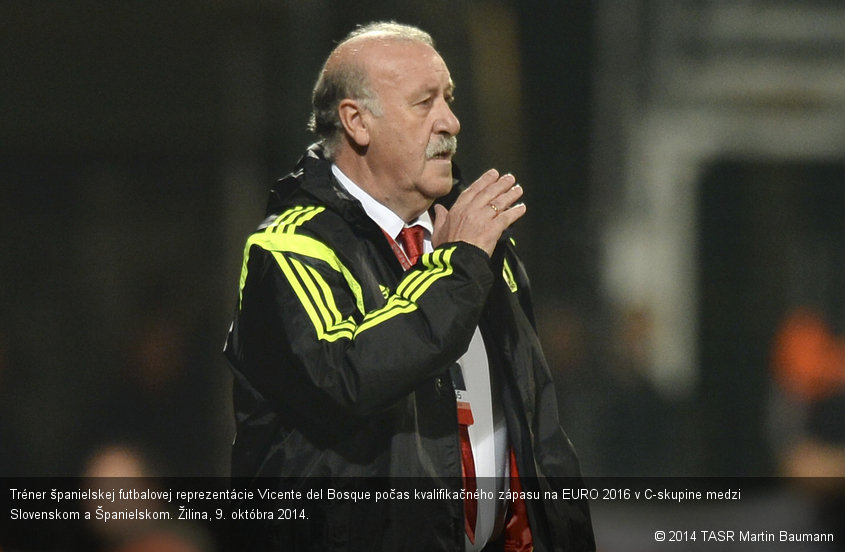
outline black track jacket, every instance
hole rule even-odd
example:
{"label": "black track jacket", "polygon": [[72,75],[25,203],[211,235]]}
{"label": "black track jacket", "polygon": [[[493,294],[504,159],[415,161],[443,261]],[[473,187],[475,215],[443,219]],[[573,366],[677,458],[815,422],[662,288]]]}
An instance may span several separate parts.
{"label": "black track jacket", "polygon": [[[335,180],[319,146],[310,147],[292,174],[279,181],[269,198],[268,217],[246,243],[236,315],[224,349],[234,374],[234,402],[237,430],[232,456],[232,475],[306,490],[312,477],[333,488],[360,489],[376,481],[387,481],[388,489],[461,489],[461,461],[454,390],[448,370],[466,350],[477,325],[481,328],[490,363],[500,382],[508,432],[525,491],[539,492],[540,500],[526,500],[536,551],[578,551],[595,549],[587,503],[546,497],[546,492],[580,485],[580,471],[574,449],[559,424],[555,389],[535,331],[526,274],[509,237],[501,239],[492,260],[481,250],[464,242],[443,244],[404,273],[381,230]],[[330,501],[308,506],[309,521],[281,521],[241,534],[240,550],[462,551],[464,547],[463,501],[458,498],[407,501]],[[458,182],[445,203],[449,205],[461,187]]]}

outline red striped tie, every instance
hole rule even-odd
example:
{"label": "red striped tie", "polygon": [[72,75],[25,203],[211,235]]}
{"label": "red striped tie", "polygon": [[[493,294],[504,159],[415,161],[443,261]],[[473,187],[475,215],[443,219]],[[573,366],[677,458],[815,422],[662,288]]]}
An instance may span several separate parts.
{"label": "red striped tie", "polygon": [[406,227],[401,230],[399,234],[398,239],[401,243],[411,265],[415,264],[423,252],[423,246],[424,228],[418,225]]}

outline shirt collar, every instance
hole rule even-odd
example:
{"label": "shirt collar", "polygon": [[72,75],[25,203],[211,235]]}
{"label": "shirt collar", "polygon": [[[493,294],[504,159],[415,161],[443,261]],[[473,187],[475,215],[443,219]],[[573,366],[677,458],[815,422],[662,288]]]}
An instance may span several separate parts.
{"label": "shirt collar", "polygon": [[[345,175],[337,165],[333,163],[331,167],[333,174],[346,191],[360,202],[367,215],[384,231],[395,240],[406,225],[404,220],[386,206],[379,202]],[[429,212],[425,211],[407,226],[419,225],[427,230],[429,237],[433,231],[433,224]]]}

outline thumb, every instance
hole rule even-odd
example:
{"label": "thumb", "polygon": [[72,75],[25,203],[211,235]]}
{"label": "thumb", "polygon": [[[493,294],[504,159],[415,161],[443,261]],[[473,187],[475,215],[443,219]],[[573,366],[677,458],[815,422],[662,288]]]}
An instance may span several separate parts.
{"label": "thumb", "polygon": [[432,238],[432,244],[435,248],[444,241],[441,235],[440,235],[446,226],[448,214],[448,210],[442,204],[434,204],[434,214]]}

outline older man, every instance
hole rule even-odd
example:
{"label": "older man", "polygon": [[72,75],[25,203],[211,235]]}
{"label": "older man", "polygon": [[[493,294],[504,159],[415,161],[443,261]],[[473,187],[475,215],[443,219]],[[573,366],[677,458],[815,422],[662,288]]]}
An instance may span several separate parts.
{"label": "older man", "polygon": [[259,546],[284,550],[591,550],[595,547],[586,503],[554,499],[552,477],[580,477],[576,456],[559,423],[554,389],[534,328],[526,277],[506,230],[526,212],[514,177],[491,169],[466,188],[454,177],[452,160],[460,124],[451,109],[453,82],[428,33],[396,23],[376,23],[355,30],[329,56],[314,88],[312,127],[320,139],[271,193],[267,219],[246,244],[237,313],[225,349],[235,375],[234,398],[238,432],[231,465],[234,476],[269,477],[286,482],[328,477],[333,484],[377,478],[420,481],[452,491],[444,500],[409,500],[376,506],[350,502],[312,505],[308,522],[277,523]]}

